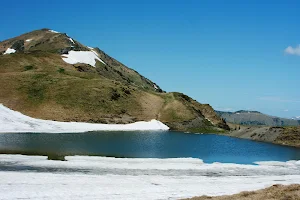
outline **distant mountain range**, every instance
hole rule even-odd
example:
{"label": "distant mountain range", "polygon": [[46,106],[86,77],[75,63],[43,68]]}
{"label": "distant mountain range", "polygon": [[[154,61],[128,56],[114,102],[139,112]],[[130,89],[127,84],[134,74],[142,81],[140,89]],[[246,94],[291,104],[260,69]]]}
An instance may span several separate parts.
{"label": "distant mountain range", "polygon": [[231,112],[216,111],[217,114],[227,122],[232,123],[244,125],[256,125],[277,126],[299,126],[300,124],[300,117],[296,117],[291,119],[283,118],[272,116],[267,115],[257,111],[255,111],[239,110],[241,111]]}
{"label": "distant mountain range", "polygon": [[300,116],[295,116],[297,117],[292,117],[293,120],[300,120]]}

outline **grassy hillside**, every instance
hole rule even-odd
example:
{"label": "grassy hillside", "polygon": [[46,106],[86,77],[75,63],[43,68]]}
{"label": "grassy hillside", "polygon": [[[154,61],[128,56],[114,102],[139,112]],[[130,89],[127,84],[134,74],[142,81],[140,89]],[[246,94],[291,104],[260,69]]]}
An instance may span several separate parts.
{"label": "grassy hillside", "polygon": [[215,132],[222,131],[229,128],[209,105],[201,104],[185,95],[180,93],[164,93],[156,84],[109,56],[99,49],[93,49],[106,64],[97,61],[96,67],[81,63],[75,64],[69,64],[63,61],[61,52],[73,48],[82,50],[90,49],[75,41],[75,47],[70,47],[69,38],[66,34],[51,33],[48,29],[43,29],[8,40],[0,43],[0,51],[4,52],[11,45],[24,42],[30,38],[34,38],[30,41],[35,43],[22,47],[14,54],[0,55],[0,102],[11,109],[19,111],[31,117],[61,121],[75,121],[109,123],[128,123],[143,120],[157,119],[168,125],[171,129],[178,130],[201,132]]}
{"label": "grassy hillside", "polygon": [[256,125],[277,126],[296,126],[300,125],[300,120],[287,119],[271,116],[255,111],[246,111],[228,112],[216,111],[218,115],[226,120],[226,122],[244,125],[252,125],[256,126]]}

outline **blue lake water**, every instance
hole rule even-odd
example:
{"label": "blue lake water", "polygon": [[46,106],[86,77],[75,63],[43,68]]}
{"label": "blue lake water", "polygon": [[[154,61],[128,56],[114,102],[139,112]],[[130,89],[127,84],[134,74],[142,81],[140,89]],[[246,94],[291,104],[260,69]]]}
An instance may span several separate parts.
{"label": "blue lake water", "polygon": [[135,131],[133,132],[103,132],[71,133],[58,134],[48,133],[8,133],[0,134],[0,153],[8,153],[42,155],[58,154],[61,155],[85,155],[106,156],[136,158],[179,158],[186,157],[201,158],[205,163],[219,162],[228,163],[251,164],[256,161],[277,161],[300,160],[300,149],[272,144],[253,141],[210,134],[191,134],[180,132],[174,132],[170,131],[164,132],[141,132]]}

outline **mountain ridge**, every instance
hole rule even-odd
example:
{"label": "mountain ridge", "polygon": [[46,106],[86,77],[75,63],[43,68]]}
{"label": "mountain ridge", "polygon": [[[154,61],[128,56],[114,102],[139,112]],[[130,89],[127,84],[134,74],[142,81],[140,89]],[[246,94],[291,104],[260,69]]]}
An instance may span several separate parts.
{"label": "mountain ridge", "polygon": [[[0,84],[4,86],[0,88],[0,103],[14,110],[19,111],[31,117],[61,121],[75,121],[101,123],[129,123],[146,120],[157,119],[168,125],[171,129],[195,132],[208,132],[229,130],[228,125],[216,114],[211,106],[207,104],[202,104],[181,93],[166,93],[155,83],[110,56],[98,48],[92,48],[84,45],[65,34],[48,29],[42,29],[31,32],[0,42]],[[16,51],[5,54],[7,50],[12,49]]]}
{"label": "mountain ridge", "polygon": [[225,119],[226,122],[243,125],[256,125],[275,126],[299,126],[300,124],[300,120],[284,118],[269,115],[262,113],[258,111],[253,111],[241,110],[239,111],[234,112],[230,112],[216,111],[216,112],[220,117]]}

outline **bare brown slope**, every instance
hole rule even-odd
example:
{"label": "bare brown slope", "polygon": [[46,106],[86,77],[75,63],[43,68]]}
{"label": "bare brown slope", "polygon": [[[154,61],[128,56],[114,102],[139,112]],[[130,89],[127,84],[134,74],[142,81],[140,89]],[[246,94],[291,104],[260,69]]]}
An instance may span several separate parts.
{"label": "bare brown slope", "polygon": [[108,78],[99,72],[99,65],[95,68],[88,65],[79,64],[71,65],[64,62],[59,54],[38,51],[38,52],[19,53],[0,56],[0,102],[12,109],[16,110],[35,118],[48,119],[62,121],[77,121],[111,123],[126,123],[143,120],[157,119],[165,123],[175,130],[199,131],[203,130],[210,131],[222,131],[226,124],[221,119],[217,117],[212,108],[208,105],[201,104],[180,93],[160,93],[149,90],[143,89],[132,84]]}
{"label": "bare brown slope", "polygon": [[228,123],[231,129],[231,131],[226,133],[225,135],[246,139],[249,139],[257,141],[268,142],[278,144],[291,146],[300,147],[300,126],[296,127],[280,127],[258,126],[251,126],[234,124]]}
{"label": "bare brown slope", "polygon": [[242,192],[238,194],[232,195],[227,195],[215,197],[204,196],[191,198],[190,200],[299,200],[300,198],[300,185],[296,184],[292,184],[294,185],[283,186],[285,185],[274,185],[268,188],[251,192]]}

